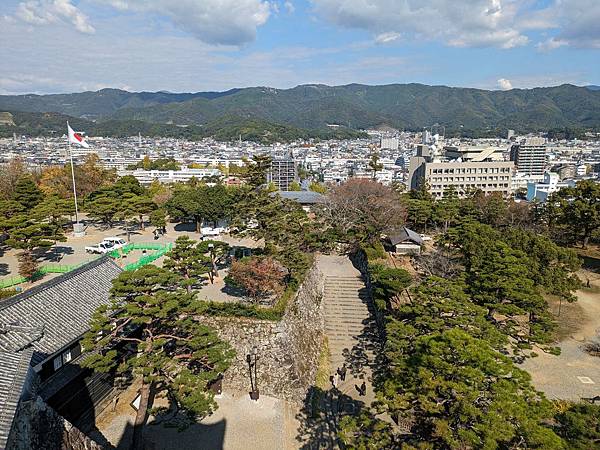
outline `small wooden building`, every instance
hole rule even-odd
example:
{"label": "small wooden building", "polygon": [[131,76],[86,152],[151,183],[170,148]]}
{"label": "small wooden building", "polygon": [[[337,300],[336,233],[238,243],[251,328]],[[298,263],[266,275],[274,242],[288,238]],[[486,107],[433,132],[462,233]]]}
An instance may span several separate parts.
{"label": "small wooden building", "polygon": [[419,234],[405,227],[398,233],[388,236],[388,242],[391,247],[391,251],[397,254],[406,255],[421,255],[421,248],[424,243],[423,239]]}

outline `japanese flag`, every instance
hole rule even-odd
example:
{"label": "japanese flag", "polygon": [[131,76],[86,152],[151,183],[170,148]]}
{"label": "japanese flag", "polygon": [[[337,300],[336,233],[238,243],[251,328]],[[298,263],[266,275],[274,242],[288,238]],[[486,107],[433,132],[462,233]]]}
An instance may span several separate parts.
{"label": "japanese flag", "polygon": [[89,148],[89,144],[84,140],[83,136],[79,133],[74,131],[67,122],[68,132],[68,138],[70,143],[74,144],[78,144],[85,148]]}

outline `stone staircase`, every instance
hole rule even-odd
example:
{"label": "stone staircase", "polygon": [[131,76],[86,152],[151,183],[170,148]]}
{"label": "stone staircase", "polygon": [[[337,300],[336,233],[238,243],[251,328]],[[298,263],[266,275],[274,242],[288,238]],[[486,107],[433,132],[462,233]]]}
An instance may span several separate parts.
{"label": "stone staircase", "polygon": [[[346,380],[338,385],[338,389],[345,394],[368,404],[373,400],[371,382],[372,373],[371,368],[374,362],[375,339],[373,339],[377,332],[371,309],[370,295],[360,275],[328,275],[325,280],[324,301],[325,329],[328,339],[332,372],[345,363],[348,368]],[[367,396],[359,397],[355,386],[361,384],[364,379],[367,385]]]}

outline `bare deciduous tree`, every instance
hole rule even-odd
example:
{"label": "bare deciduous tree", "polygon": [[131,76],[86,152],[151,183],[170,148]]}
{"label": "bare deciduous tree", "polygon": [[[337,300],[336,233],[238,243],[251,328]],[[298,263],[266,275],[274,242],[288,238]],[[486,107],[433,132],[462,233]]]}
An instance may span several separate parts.
{"label": "bare deciduous tree", "polygon": [[346,235],[350,241],[361,241],[372,242],[378,239],[381,234],[395,231],[405,223],[406,215],[406,208],[401,199],[400,195],[390,187],[385,186],[378,182],[366,179],[351,179],[346,182],[331,189],[322,208],[322,215],[329,224]]}

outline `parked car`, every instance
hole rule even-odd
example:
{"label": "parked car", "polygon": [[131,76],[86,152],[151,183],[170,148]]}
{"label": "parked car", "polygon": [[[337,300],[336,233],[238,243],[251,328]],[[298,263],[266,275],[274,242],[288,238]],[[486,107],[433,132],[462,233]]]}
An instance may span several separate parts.
{"label": "parked car", "polygon": [[112,246],[112,250],[118,249],[123,247],[127,245],[127,243],[124,239],[116,237],[107,237],[101,242],[110,244]]}
{"label": "parked car", "polygon": [[201,235],[204,236],[219,236],[221,233],[223,229],[222,228],[202,227],[201,230]]}
{"label": "parked car", "polygon": [[94,245],[85,247],[85,251],[88,253],[100,254],[104,254],[109,252],[113,250],[113,246],[109,243],[104,241]]}

